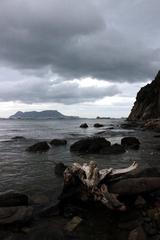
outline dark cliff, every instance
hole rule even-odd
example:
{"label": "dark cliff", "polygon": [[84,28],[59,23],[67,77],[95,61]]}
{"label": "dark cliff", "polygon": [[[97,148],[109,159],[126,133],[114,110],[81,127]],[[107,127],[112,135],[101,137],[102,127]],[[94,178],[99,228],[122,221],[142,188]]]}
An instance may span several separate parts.
{"label": "dark cliff", "polygon": [[141,120],[147,120],[149,119],[160,118],[160,70],[157,75],[153,81],[145,86],[141,88],[137,95],[136,100],[130,114],[128,118],[128,120],[134,121]]}

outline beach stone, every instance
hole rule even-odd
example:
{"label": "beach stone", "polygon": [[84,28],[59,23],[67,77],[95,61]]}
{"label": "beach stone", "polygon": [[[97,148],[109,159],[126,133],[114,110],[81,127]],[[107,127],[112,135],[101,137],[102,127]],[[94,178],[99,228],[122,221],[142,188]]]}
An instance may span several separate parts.
{"label": "beach stone", "polygon": [[0,194],[0,207],[18,206],[27,206],[28,204],[28,196],[24,194],[15,192],[13,191],[9,191],[1,193]]}
{"label": "beach stone", "polygon": [[131,231],[130,232],[128,238],[128,240],[146,240],[146,235],[143,228],[141,227],[143,226],[140,226],[136,228]]}
{"label": "beach stone", "polygon": [[55,146],[66,145],[67,143],[68,142],[64,139],[54,139],[50,141],[50,144]]}
{"label": "beach stone", "polygon": [[45,141],[41,142],[39,142],[32,145],[27,148],[26,151],[31,152],[45,152],[49,150],[50,148],[49,144]]}
{"label": "beach stone", "polygon": [[63,174],[65,170],[67,167],[68,166],[64,165],[61,161],[60,163],[56,163],[55,168],[55,174],[58,176],[63,177]]}
{"label": "beach stone", "polygon": [[102,149],[106,148],[111,146],[111,143],[104,138],[102,137],[87,137],[89,138],[84,138],[72,144],[70,148],[70,151],[84,153],[100,153]]}
{"label": "beach stone", "polygon": [[104,126],[104,125],[99,123],[95,123],[94,126],[95,128],[99,128]]}
{"label": "beach stone", "polygon": [[126,148],[135,149],[135,150],[139,149],[140,144],[139,140],[135,137],[125,137],[121,139],[121,145],[122,145]]}
{"label": "beach stone", "polygon": [[0,210],[0,224],[4,225],[7,224],[12,224],[17,222],[20,223],[24,223],[28,221],[32,218],[33,208],[31,207],[22,206],[18,206],[16,207],[1,207]]}
{"label": "beach stone", "polygon": [[80,128],[88,128],[88,124],[86,123],[82,123],[80,126]]}

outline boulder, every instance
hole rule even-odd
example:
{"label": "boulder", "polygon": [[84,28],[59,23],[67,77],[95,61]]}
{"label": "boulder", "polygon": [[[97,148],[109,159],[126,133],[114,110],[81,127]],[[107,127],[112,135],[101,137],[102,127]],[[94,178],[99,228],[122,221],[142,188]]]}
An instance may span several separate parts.
{"label": "boulder", "polygon": [[64,165],[61,161],[60,163],[56,163],[55,168],[55,174],[58,176],[63,177],[63,174],[65,170],[67,167],[68,166]]}
{"label": "boulder", "polygon": [[41,142],[39,142],[32,145],[27,148],[26,151],[31,152],[45,152],[49,150],[50,148],[49,144],[45,141]]}
{"label": "boulder", "polygon": [[104,126],[104,125],[99,123],[95,123],[94,126],[95,128],[99,128]]}
{"label": "boulder", "polygon": [[140,91],[138,93],[136,98],[136,102],[135,102],[130,114],[129,115],[128,120],[134,121],[141,120],[145,120],[149,119],[160,118],[160,70],[157,75],[153,81],[149,84],[148,84],[144,87],[142,87]]}
{"label": "boulder", "polygon": [[66,145],[67,143],[68,142],[64,139],[54,139],[50,141],[50,144],[56,146]]}
{"label": "boulder", "polygon": [[15,207],[0,207],[0,224],[5,225],[5,224],[22,223],[28,222],[32,217],[33,212],[33,208],[31,207],[22,206],[19,206]]}
{"label": "boulder", "polygon": [[25,140],[25,137],[21,136],[16,136],[11,138],[13,139],[11,140]]}
{"label": "boulder", "polygon": [[19,193],[11,191],[7,191],[9,192],[0,193],[0,207],[16,206],[27,206],[28,204],[28,196],[27,196],[24,194]]}
{"label": "boulder", "polygon": [[126,152],[125,151],[125,150],[124,146],[116,143],[115,145],[114,143],[111,147],[111,152],[114,154],[118,154]]}
{"label": "boulder", "polygon": [[111,146],[111,143],[104,138],[102,137],[87,137],[89,138],[84,138],[72,144],[70,148],[70,151],[82,153],[101,153],[102,149],[107,148]]}
{"label": "boulder", "polygon": [[87,123],[82,123],[80,126],[80,128],[88,128],[88,127]]}
{"label": "boulder", "polygon": [[121,139],[121,145],[125,147],[126,148],[135,149],[135,150],[139,149],[140,144],[139,140],[135,137],[125,137]]}

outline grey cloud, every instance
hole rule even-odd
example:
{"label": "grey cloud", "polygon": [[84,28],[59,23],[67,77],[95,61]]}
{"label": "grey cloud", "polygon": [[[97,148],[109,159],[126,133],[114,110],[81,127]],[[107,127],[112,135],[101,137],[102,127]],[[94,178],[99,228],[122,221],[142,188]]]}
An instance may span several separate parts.
{"label": "grey cloud", "polygon": [[[0,61],[2,65],[8,65],[16,68],[22,71],[26,71],[30,70],[37,74],[41,74],[42,69],[50,68],[52,72],[64,80],[89,76],[99,79],[122,82],[125,81],[131,82],[138,81],[144,81],[149,78],[153,78],[159,68],[160,60],[160,52],[158,42],[160,38],[158,23],[160,19],[158,8],[160,5],[159,1],[141,0],[136,0],[132,2],[125,0],[120,1],[110,0],[106,1],[88,0],[83,1],[67,0],[63,1],[57,0],[46,0],[45,2],[41,0],[15,0],[11,1],[7,0],[1,0],[0,5]],[[156,34],[156,42],[151,35]]]}
{"label": "grey cloud", "polygon": [[[46,79],[35,77],[31,77],[29,78],[21,76],[21,77],[15,72],[11,72],[13,73],[14,81],[0,78],[0,101],[18,101],[29,104],[36,103],[48,103],[50,102],[68,104],[73,104],[83,102],[93,102],[98,99],[100,99],[106,96],[113,96],[120,93],[119,89],[113,84],[109,86],[98,87],[92,86],[88,87],[84,87],[80,86],[77,82],[73,81],[66,81],[58,83]],[[8,74],[8,78],[9,76],[12,74]]]}

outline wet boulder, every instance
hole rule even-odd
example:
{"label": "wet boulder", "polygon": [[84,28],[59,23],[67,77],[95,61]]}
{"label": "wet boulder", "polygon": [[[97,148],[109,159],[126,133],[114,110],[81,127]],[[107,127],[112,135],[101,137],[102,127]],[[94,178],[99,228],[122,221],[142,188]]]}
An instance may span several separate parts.
{"label": "wet boulder", "polygon": [[33,208],[31,207],[21,206],[18,206],[14,207],[0,207],[0,224],[2,225],[18,223],[25,223],[29,221],[32,217],[33,212]]}
{"label": "wet boulder", "polygon": [[68,142],[64,139],[54,139],[50,141],[50,144],[56,146],[66,145],[67,143]]}
{"label": "wet boulder", "polygon": [[104,125],[99,123],[95,123],[94,126],[95,128],[99,128],[104,126]]}
{"label": "wet boulder", "polygon": [[124,145],[123,147],[122,145],[115,143],[117,144],[113,144],[111,147],[111,153],[114,154],[118,154],[126,152],[125,151]]}
{"label": "wet boulder", "polygon": [[128,148],[131,149],[135,149],[135,150],[139,149],[140,144],[139,140],[135,137],[125,137],[121,139],[121,145],[128,149]]}
{"label": "wet boulder", "polygon": [[22,136],[14,136],[16,137],[12,137],[12,140],[17,140],[15,141],[22,140],[26,140],[26,138]]}
{"label": "wet boulder", "polygon": [[80,128],[88,128],[88,124],[86,123],[82,123],[80,126]]}
{"label": "wet boulder", "polygon": [[56,163],[55,168],[55,174],[58,176],[62,177],[64,172],[67,167],[68,166],[64,165],[61,161],[60,163]]}
{"label": "wet boulder", "polygon": [[39,142],[32,145],[27,148],[26,151],[31,152],[45,152],[49,150],[50,148],[49,144],[45,141],[41,142]]}
{"label": "wet boulder", "polygon": [[24,194],[11,191],[6,192],[2,193],[0,195],[0,207],[16,206],[27,206],[28,204],[28,196]]}
{"label": "wet boulder", "polygon": [[111,143],[104,138],[102,137],[87,137],[89,138],[84,138],[72,144],[70,148],[70,151],[74,152],[85,153],[101,153],[102,149],[107,148],[109,148],[111,145]]}
{"label": "wet boulder", "polygon": [[121,145],[116,143],[117,144],[115,144],[102,148],[100,152],[102,154],[120,154],[125,152],[125,148]]}

